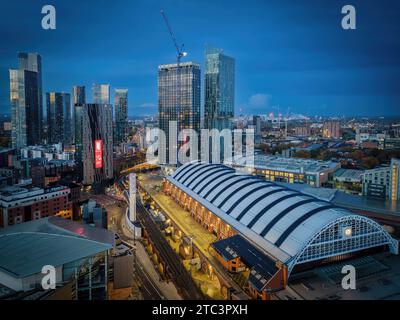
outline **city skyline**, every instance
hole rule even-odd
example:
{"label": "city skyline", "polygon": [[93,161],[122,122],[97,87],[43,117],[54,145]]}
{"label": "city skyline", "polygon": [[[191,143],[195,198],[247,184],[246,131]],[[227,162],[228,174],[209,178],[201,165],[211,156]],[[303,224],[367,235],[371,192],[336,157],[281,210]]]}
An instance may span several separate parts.
{"label": "city skyline", "polygon": [[[23,22],[13,29],[14,24],[5,15],[0,23],[9,24],[9,28],[2,28],[7,45],[0,53],[0,81],[8,84],[8,69],[16,67],[15,56],[20,51],[41,53],[43,64],[43,92],[56,91],[71,92],[73,85],[84,85],[89,88],[94,83],[109,83],[112,89],[120,87],[127,88],[131,93],[129,109],[129,115],[157,114],[157,65],[175,62],[175,52],[164,26],[159,10],[164,7],[170,18],[178,39],[184,43],[189,55],[185,61],[199,62],[203,73],[205,69],[205,43],[221,48],[236,60],[235,114],[243,113],[250,114],[286,113],[289,108],[291,113],[299,113],[307,115],[336,115],[391,116],[398,115],[399,96],[395,86],[399,81],[399,40],[390,36],[400,30],[396,18],[397,4],[386,1],[378,6],[371,1],[356,1],[352,3],[357,9],[357,30],[344,31],[340,27],[342,3],[328,3],[322,8],[294,5],[288,6],[272,1],[268,3],[257,1],[250,6],[238,1],[229,4],[229,10],[225,10],[227,3],[219,3],[209,10],[210,2],[191,2],[175,6],[173,2],[158,3],[137,1],[109,5],[104,2],[81,4],[79,10],[73,10],[57,0],[54,4],[57,10],[57,30],[46,31],[40,28],[40,6],[25,1],[6,4],[5,12]],[[0,86],[0,112],[9,113],[9,94],[7,86]],[[100,17],[106,11],[109,17],[107,24],[81,25],[76,21],[85,21],[86,16],[93,18]],[[201,94],[201,106],[204,112],[204,95]],[[25,10],[17,12],[22,2]],[[103,50],[117,43],[113,50]],[[99,33],[104,34],[99,39],[94,36]],[[243,21],[238,25],[231,21]],[[71,47],[69,39],[76,44]],[[14,31],[18,33],[18,37],[13,36]]]}

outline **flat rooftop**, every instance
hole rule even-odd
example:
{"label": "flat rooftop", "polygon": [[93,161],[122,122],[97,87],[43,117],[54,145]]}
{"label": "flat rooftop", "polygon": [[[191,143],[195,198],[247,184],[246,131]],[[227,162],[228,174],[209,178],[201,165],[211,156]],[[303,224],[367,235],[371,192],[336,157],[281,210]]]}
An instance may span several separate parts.
{"label": "flat rooftop", "polygon": [[[289,158],[277,156],[255,155],[254,158],[254,167],[258,169],[262,169],[269,170],[290,172],[295,173],[321,173],[327,170],[333,170],[338,167],[339,164],[337,162],[329,161],[324,161],[311,159],[295,158]],[[250,158],[244,157],[237,157],[232,160],[230,159],[225,162],[228,165],[235,165],[242,166],[250,162]]]}
{"label": "flat rooftop", "polygon": [[357,181],[361,182],[362,178],[363,173],[364,175],[364,170],[347,169],[339,168],[334,174],[334,179],[336,179],[340,181],[348,181],[353,182]]}

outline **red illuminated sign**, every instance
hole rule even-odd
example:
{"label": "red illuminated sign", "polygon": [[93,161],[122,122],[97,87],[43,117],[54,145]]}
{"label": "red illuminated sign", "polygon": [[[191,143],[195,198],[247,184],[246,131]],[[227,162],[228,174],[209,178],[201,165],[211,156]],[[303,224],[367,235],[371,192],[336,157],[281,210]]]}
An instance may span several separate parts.
{"label": "red illuminated sign", "polygon": [[103,144],[102,140],[95,140],[95,168],[98,169],[102,168],[103,166],[103,159],[102,161],[103,153]]}

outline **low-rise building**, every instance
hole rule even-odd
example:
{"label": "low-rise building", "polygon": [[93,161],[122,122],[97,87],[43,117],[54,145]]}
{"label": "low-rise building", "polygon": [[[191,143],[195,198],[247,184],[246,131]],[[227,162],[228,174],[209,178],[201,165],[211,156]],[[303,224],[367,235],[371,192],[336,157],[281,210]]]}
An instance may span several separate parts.
{"label": "low-rise building", "polygon": [[333,175],[333,185],[335,189],[343,190],[350,193],[359,194],[362,192],[362,179],[364,172],[363,170],[347,169],[340,168],[340,169],[336,171]]}
{"label": "low-rise building", "polygon": [[[56,217],[49,217],[0,230],[0,281],[0,298],[5,291],[8,299],[19,299],[30,294],[30,299],[78,299],[92,296],[92,286],[97,288],[96,291],[103,287],[103,299],[107,298],[106,293],[108,266],[107,261],[108,251],[114,247],[114,232],[81,224]],[[55,289],[45,290],[42,286],[42,280],[45,275],[42,271],[43,266],[53,266],[55,271]],[[92,279],[91,286],[87,285],[88,269]]]}
{"label": "low-rise building", "polygon": [[400,173],[399,168],[400,164],[400,160],[392,158],[390,166],[382,166],[372,169],[368,170],[367,169],[363,175],[362,186],[362,194],[370,198],[379,198],[384,199],[386,198],[391,200],[396,201],[400,199],[400,184],[399,186]]}
{"label": "low-rise building", "polygon": [[254,165],[247,166],[246,164],[252,163],[251,159],[244,157],[237,157],[225,161],[226,164],[235,168],[241,168],[248,173],[263,177],[268,181],[272,181],[294,183],[305,183],[315,187],[320,187],[329,181],[329,175],[340,168],[340,163],[329,161],[323,161],[310,159],[290,158],[276,156],[254,155]]}
{"label": "low-rise building", "polygon": [[68,187],[62,186],[58,186],[44,189],[35,187],[31,188],[15,186],[0,188],[0,227],[7,227],[16,224],[51,216],[57,216],[69,219],[72,217],[72,205],[69,200],[70,190]]}

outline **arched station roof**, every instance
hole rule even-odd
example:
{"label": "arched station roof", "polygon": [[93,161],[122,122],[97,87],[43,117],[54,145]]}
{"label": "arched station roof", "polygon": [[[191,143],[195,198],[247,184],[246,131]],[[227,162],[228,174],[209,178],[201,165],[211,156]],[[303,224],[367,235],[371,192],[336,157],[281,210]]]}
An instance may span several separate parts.
{"label": "arched station roof", "polygon": [[[267,253],[283,263],[298,260],[300,254],[305,252],[306,247],[316,240],[317,236],[322,234],[325,229],[336,225],[335,230],[339,230],[335,241],[344,241],[350,239],[341,239],[340,228],[348,226],[354,229],[354,236],[366,237],[368,232],[380,234],[382,239],[371,241],[375,246],[383,244],[396,245],[386,231],[378,224],[372,220],[358,215],[346,209],[334,206],[330,203],[276,184],[251,175],[238,174],[234,169],[221,164],[213,164],[196,162],[186,164],[177,169],[173,175],[166,178],[172,183],[195,199],[212,212],[224,220],[238,231],[255,243]],[[347,246],[339,253],[350,252],[364,249],[356,243],[354,248]],[[329,254],[333,256],[336,251],[331,250]],[[312,260],[317,260],[318,254]],[[357,225],[361,223],[367,226]],[[364,240],[364,244],[369,242]]]}

